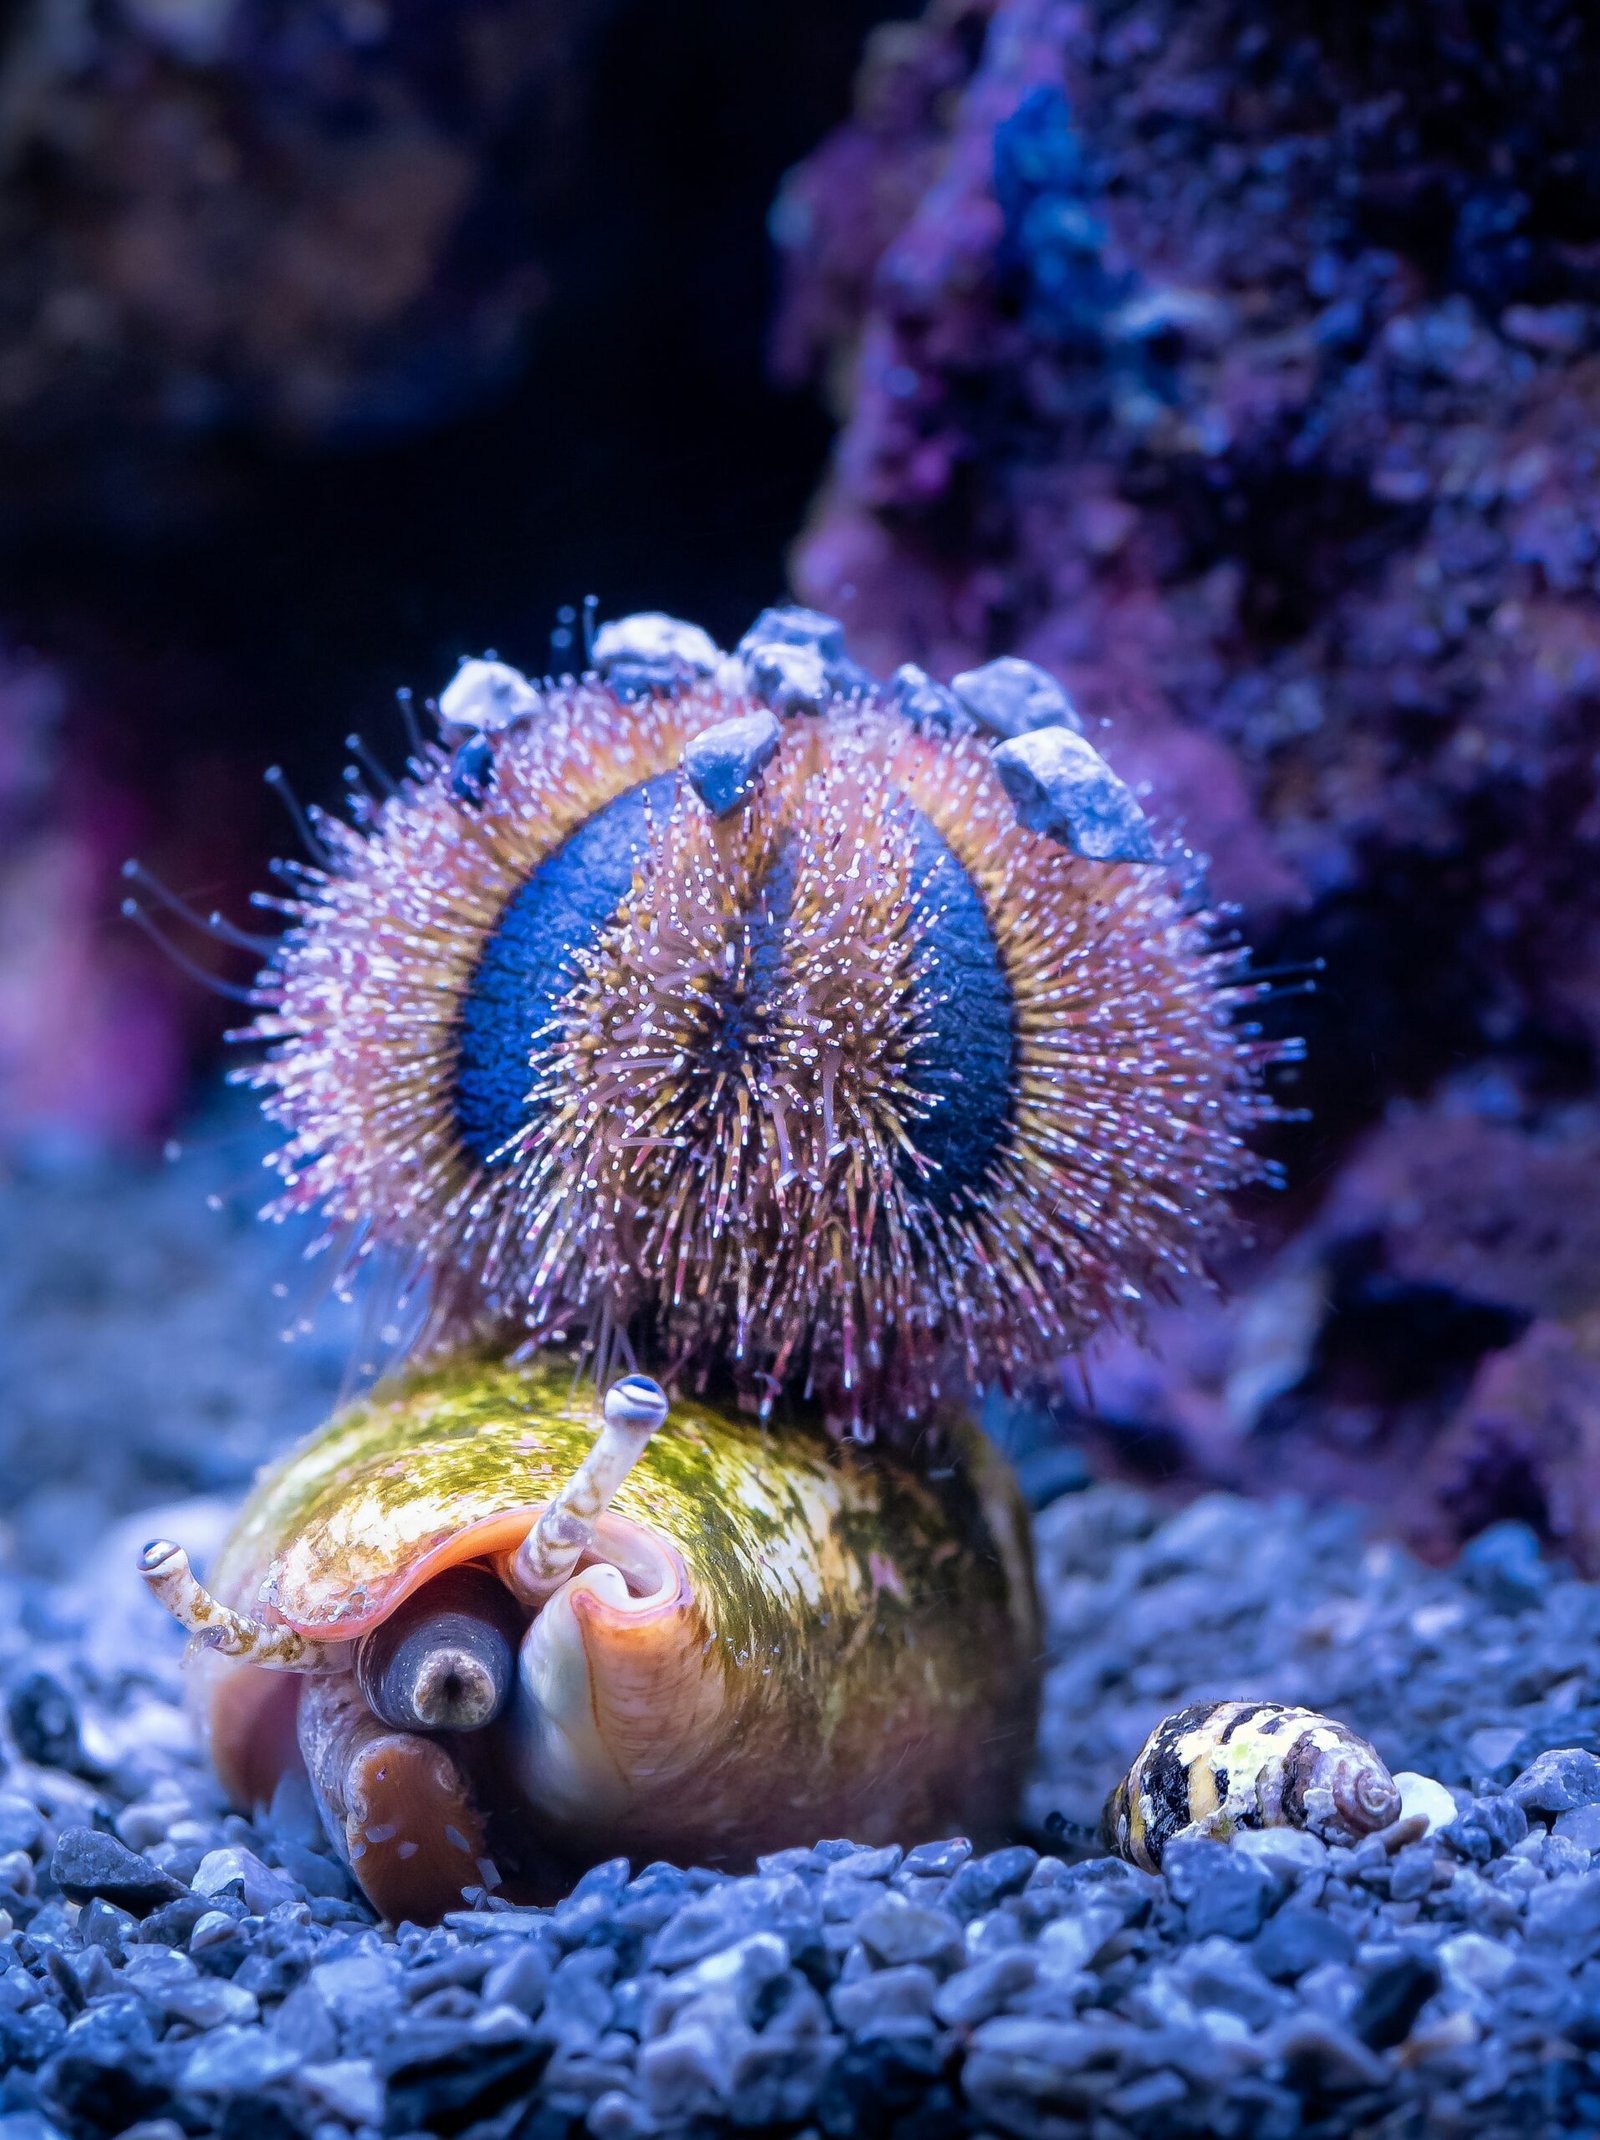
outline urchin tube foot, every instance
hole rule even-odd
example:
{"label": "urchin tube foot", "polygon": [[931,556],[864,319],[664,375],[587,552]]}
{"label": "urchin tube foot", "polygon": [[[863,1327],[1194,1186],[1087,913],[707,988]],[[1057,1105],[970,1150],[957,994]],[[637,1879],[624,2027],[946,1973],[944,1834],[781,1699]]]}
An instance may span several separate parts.
{"label": "urchin tube foot", "polygon": [[141,1550],[137,1569],[151,1592],[184,1628],[217,1654],[266,1669],[312,1672],[341,1669],[348,1660],[347,1645],[317,1641],[284,1624],[270,1624],[228,1608],[200,1583],[182,1546],[167,1540],[154,1540]]}

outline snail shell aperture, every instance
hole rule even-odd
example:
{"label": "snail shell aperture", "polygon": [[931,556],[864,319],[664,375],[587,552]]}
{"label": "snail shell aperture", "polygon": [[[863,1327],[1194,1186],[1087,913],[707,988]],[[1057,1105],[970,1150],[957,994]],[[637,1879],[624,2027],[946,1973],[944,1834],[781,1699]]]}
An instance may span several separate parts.
{"label": "snail shell aperture", "polygon": [[[1007,1467],[954,1415],[943,1423],[960,1461],[936,1483],[878,1452],[870,1462],[802,1421],[772,1432],[700,1402],[674,1402],[668,1425],[642,1436],[658,1407],[629,1388],[600,1431],[568,1358],[545,1354],[526,1367],[461,1362],[378,1391],[292,1453],[256,1487],[202,1592],[180,1554],[158,1557],[146,1577],[197,1631],[192,1667],[220,1778],[239,1803],[266,1803],[285,1772],[303,1763],[329,1834],[375,1907],[390,1920],[435,1918],[474,1888],[534,1897],[558,1893],[582,1865],[621,1853],[730,1865],[829,1833],[907,1842],[955,1828],[994,1833],[1009,1813],[1031,1742],[1038,1633],[1024,1515]],[[577,1546],[564,1572],[530,1549],[548,1530]]]}

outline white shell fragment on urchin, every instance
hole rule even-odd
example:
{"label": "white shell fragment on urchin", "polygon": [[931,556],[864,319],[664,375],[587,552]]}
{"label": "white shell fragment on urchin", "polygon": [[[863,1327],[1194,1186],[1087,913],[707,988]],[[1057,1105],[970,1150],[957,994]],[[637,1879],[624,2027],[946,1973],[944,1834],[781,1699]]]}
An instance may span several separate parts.
{"label": "white shell fragment on urchin", "polygon": [[785,645],[813,648],[825,663],[841,659],[844,652],[844,627],[838,620],[821,612],[797,605],[766,608],[741,639],[737,651],[748,660],[758,649],[773,645]]}
{"label": "white shell fragment on urchin", "polygon": [[895,670],[890,680],[890,689],[899,712],[921,732],[944,735],[970,731],[971,719],[949,686],[939,683],[917,664],[905,663]]}
{"label": "white shell fragment on urchin", "polygon": [[521,671],[495,658],[464,658],[438,700],[439,719],[446,727],[494,733],[540,713],[543,703],[540,693]]}
{"label": "white shell fragment on urchin", "polygon": [[778,714],[816,715],[824,711],[835,693],[825,660],[814,646],[774,642],[756,645],[746,656],[746,666],[755,689]]}
{"label": "white shell fragment on urchin", "polygon": [[950,688],[956,699],[981,727],[1007,740],[1041,729],[1060,727],[1082,734],[1082,721],[1064,688],[1057,679],[1033,662],[1014,656],[1004,656],[953,677]]}
{"label": "white shell fragment on urchin", "polygon": [[713,675],[722,659],[722,651],[702,628],[660,612],[641,612],[608,622],[597,631],[590,654],[596,672],[610,679],[622,671],[630,679],[670,682],[675,678]]}
{"label": "white shell fragment on urchin", "polygon": [[684,748],[681,763],[686,778],[713,817],[722,818],[747,801],[779,745],[780,727],[777,718],[765,708],[715,724],[692,737]]}
{"label": "white shell fragment on urchin", "polygon": [[992,758],[1024,829],[1056,840],[1087,860],[1152,864],[1160,858],[1147,820],[1132,792],[1087,740],[1067,728],[1039,729],[997,746]]}

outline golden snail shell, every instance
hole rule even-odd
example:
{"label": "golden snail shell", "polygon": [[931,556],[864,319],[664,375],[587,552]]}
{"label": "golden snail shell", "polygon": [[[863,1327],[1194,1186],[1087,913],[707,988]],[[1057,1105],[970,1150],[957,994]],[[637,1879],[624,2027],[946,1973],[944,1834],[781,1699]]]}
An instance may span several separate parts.
{"label": "golden snail shell", "polygon": [[546,1354],[524,1368],[468,1360],[405,1381],[342,1413],[265,1476],[244,1509],[204,1592],[175,1546],[147,1549],[146,1579],[195,1631],[196,1679],[219,1775],[238,1802],[263,1804],[286,1771],[303,1763],[329,1833],[375,1907],[390,1920],[434,1918],[475,1887],[533,1896],[557,1893],[580,1866],[620,1854],[731,1865],[832,1832],[878,1842],[997,1827],[1009,1812],[1031,1744],[1039,1637],[1025,1519],[1010,1473],[974,1430],[944,1421],[961,1460],[932,1481],[898,1460],[842,1449],[805,1421],[774,1433],[703,1403],[680,1401],[656,1432],[666,1401],[642,1376],[612,1389],[602,1430],[567,1358]]}

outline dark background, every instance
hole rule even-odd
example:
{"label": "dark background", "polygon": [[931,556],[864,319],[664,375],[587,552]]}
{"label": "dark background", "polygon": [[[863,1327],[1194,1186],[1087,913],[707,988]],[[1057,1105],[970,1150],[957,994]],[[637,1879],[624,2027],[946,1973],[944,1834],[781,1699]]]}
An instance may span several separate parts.
{"label": "dark background", "polygon": [[[281,422],[268,386],[215,363],[202,421],[171,415],[174,352],[117,349],[96,374],[17,409],[0,445],[0,634],[58,669],[66,703],[54,748],[78,787],[117,798],[95,811],[200,905],[242,897],[290,832],[254,776],[279,760],[303,796],[333,805],[352,727],[393,764],[404,751],[393,691],[437,692],[462,653],[492,646],[532,670],[547,664],[556,609],[596,592],[607,614],[663,606],[731,637],[785,585],[785,555],[822,469],[831,426],[814,393],[775,386],[766,357],[774,290],[767,215],[785,169],[846,115],[864,33],[889,10],[864,3],[674,6],[572,6],[570,45],[494,113],[448,108],[448,76],[421,5],[396,10],[393,66],[473,162],[478,201],[438,275],[485,287],[535,261],[541,295],[510,347],[465,381],[423,347],[397,395],[383,376],[357,380],[332,419],[311,429]],[[10,171],[12,216],[36,231],[82,219],[85,181],[34,150]],[[234,132],[300,90],[273,79],[269,37],[234,65]],[[138,103],[127,69],[135,36],[114,17],[79,105]],[[184,997],[202,1079],[226,1008]],[[115,930],[118,884],[101,866],[101,921]],[[159,990],[168,983],[131,943],[114,949]],[[527,7],[476,5],[459,12],[516,23]],[[280,34],[308,9],[255,9]]]}

